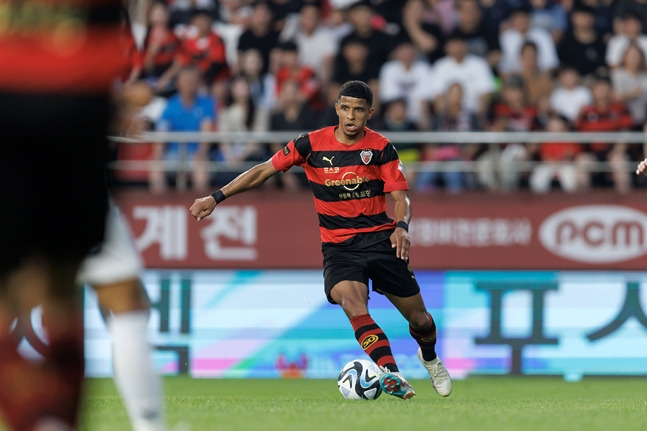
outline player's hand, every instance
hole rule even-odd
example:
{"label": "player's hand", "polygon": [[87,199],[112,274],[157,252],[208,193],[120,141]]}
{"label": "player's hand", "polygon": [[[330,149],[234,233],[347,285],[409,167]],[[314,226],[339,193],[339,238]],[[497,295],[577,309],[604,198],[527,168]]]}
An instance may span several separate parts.
{"label": "player's hand", "polygon": [[647,158],[638,164],[636,171],[636,174],[639,175],[647,175]]}
{"label": "player's hand", "polygon": [[198,221],[200,221],[211,214],[217,205],[215,199],[210,195],[202,198],[196,199],[190,208],[190,212],[193,217]]}
{"label": "player's hand", "polygon": [[397,227],[393,233],[390,237],[392,248],[396,248],[396,256],[400,259],[407,261],[409,260],[410,244],[410,238],[408,233],[404,228]]}

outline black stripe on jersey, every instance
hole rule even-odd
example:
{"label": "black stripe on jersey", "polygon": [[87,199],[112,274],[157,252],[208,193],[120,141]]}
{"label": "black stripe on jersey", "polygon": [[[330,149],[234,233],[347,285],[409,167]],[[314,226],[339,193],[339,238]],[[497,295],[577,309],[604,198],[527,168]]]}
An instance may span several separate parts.
{"label": "black stripe on jersey", "polygon": [[320,214],[318,214],[319,224],[320,226],[330,230],[339,229],[355,229],[368,228],[385,225],[393,222],[394,221],[387,216],[386,212],[373,215],[362,215],[355,217],[332,216]]}
{"label": "black stripe on jersey", "polygon": [[[371,180],[361,184],[354,190],[350,190],[342,186],[328,186],[310,181],[310,183],[314,197],[320,200],[328,202],[334,202],[344,200],[340,195],[348,193],[353,193],[352,199],[357,199],[370,198],[384,195],[384,182],[381,180]],[[367,191],[371,193],[363,193],[363,197],[354,195],[359,192],[365,192]],[[345,186],[349,188],[353,186]]]}
{"label": "black stripe on jersey", "polygon": [[294,145],[296,149],[304,160],[308,159],[308,157],[312,152],[312,147],[309,134],[305,133],[297,137],[294,141]]}

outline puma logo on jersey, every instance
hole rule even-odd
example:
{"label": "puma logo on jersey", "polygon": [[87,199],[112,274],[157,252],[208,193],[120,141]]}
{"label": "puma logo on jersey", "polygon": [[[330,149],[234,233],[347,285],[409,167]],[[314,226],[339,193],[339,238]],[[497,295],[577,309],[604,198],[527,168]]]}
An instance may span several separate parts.
{"label": "puma logo on jersey", "polygon": [[333,156],[330,158],[329,158],[325,156],[324,157],[323,155],[322,160],[329,162],[331,166],[333,165],[332,158],[333,160],[335,156]]}

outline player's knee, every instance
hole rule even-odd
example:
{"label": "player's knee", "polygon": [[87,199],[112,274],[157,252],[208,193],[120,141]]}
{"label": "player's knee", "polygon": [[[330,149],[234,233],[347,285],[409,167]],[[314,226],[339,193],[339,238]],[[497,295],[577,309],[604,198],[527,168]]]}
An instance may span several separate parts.
{"label": "player's knee", "polygon": [[425,310],[422,310],[411,313],[408,320],[411,327],[415,329],[425,329],[429,327],[430,321],[430,314]]}
{"label": "player's knee", "polygon": [[115,313],[126,312],[140,310],[147,310],[149,307],[148,299],[138,278],[121,282],[108,285],[94,286],[97,293],[100,306]]}

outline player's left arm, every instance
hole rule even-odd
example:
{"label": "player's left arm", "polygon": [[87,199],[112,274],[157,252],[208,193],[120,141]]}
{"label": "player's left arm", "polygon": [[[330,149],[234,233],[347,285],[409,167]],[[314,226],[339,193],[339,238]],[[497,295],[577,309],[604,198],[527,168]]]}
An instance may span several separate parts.
{"label": "player's left arm", "polygon": [[395,202],[394,215],[396,222],[396,229],[390,237],[392,247],[396,249],[396,256],[405,261],[409,259],[410,247],[410,238],[408,232],[408,225],[411,219],[411,206],[409,197],[407,191],[403,190],[397,190],[389,192]]}

